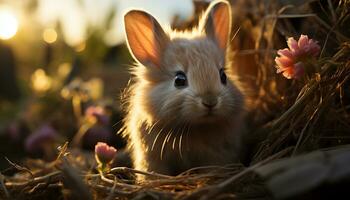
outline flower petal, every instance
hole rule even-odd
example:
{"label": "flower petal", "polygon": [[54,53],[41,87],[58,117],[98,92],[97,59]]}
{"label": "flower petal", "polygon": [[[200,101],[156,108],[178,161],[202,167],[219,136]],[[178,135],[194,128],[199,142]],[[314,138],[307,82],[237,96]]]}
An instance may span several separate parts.
{"label": "flower petal", "polygon": [[112,161],[115,156],[117,151],[114,147],[110,146],[105,143],[101,142],[98,142],[95,147],[95,155],[98,162],[104,163],[106,164]]}
{"label": "flower petal", "polygon": [[306,47],[309,43],[309,40],[307,35],[301,35],[298,41],[299,50],[300,49],[304,49],[304,51]]}
{"label": "flower petal", "polygon": [[279,50],[277,52],[278,56],[279,54],[282,58],[284,56],[290,58],[292,60],[294,60],[294,56],[292,52],[287,48]]}
{"label": "flower petal", "polygon": [[288,67],[290,68],[284,69],[286,70],[282,72],[284,73],[282,73],[284,77],[286,77],[288,79],[292,79],[293,78],[294,70],[292,67]]}
{"label": "flower petal", "polygon": [[276,68],[276,73],[282,73],[283,72],[285,68],[283,68],[283,69],[278,67],[277,65]]}
{"label": "flower petal", "polygon": [[298,51],[299,49],[297,41],[292,37],[289,37],[287,41],[288,46],[292,52]]}
{"label": "flower petal", "polygon": [[309,42],[308,49],[308,54],[315,57],[320,53],[320,45],[319,47],[318,42],[311,39]]}
{"label": "flower petal", "polygon": [[275,61],[278,67],[283,68],[289,67],[293,65],[294,63],[294,61],[287,57],[277,57],[276,56]]}

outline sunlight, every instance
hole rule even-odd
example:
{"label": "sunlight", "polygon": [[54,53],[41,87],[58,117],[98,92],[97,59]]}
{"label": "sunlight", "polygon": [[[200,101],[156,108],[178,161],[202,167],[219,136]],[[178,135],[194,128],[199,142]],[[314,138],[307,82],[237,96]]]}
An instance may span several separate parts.
{"label": "sunlight", "polygon": [[55,42],[57,39],[57,33],[54,29],[50,28],[46,29],[45,29],[43,33],[43,37],[44,41],[50,44]]}
{"label": "sunlight", "polygon": [[52,78],[48,76],[44,70],[42,69],[37,69],[32,75],[31,77],[32,87],[33,88],[35,92],[42,93],[46,92],[47,91],[51,88],[52,84]]}
{"label": "sunlight", "polygon": [[18,29],[18,21],[14,14],[10,10],[6,9],[0,9],[0,39],[6,40],[12,38],[16,33]]}

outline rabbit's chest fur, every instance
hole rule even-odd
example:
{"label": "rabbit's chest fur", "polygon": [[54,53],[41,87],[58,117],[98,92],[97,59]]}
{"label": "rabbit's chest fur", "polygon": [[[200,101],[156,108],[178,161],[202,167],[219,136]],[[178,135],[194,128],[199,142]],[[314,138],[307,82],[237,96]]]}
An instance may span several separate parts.
{"label": "rabbit's chest fur", "polygon": [[135,136],[142,144],[135,148],[134,156],[139,157],[139,158],[134,159],[142,162],[135,162],[135,167],[141,170],[152,171],[165,174],[176,175],[186,170],[194,167],[210,165],[221,165],[231,164],[239,161],[238,157],[240,146],[241,131],[242,129],[241,124],[236,121],[225,127],[218,127],[218,125],[203,125],[170,127],[164,127],[158,124],[150,128],[146,128],[142,126],[135,132]]}

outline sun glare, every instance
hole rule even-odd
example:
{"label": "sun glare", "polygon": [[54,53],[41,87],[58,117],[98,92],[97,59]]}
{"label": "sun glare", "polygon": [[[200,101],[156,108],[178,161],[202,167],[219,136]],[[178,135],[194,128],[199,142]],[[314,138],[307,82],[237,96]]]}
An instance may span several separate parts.
{"label": "sun glare", "polygon": [[18,29],[18,22],[15,16],[10,10],[4,9],[0,9],[0,39],[6,40],[12,38],[16,33]]}

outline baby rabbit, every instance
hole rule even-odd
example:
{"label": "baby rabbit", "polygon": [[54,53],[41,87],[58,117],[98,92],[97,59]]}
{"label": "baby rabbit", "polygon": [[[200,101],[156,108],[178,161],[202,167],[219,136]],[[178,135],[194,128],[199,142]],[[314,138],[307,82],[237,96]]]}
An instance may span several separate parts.
{"label": "baby rabbit", "polygon": [[243,94],[225,66],[228,64],[226,57],[230,37],[231,21],[231,7],[226,1],[214,1],[209,7],[200,22],[198,27],[188,32],[165,31],[151,15],[143,11],[137,10],[131,10],[125,16],[125,29],[128,46],[131,53],[138,64],[132,68],[133,77],[132,82],[128,89],[126,102],[127,106],[123,134],[128,138],[129,148],[131,149],[134,167],[139,170],[150,171],[171,175],[176,175],[190,168],[205,165],[224,165],[239,161],[240,139],[244,129],[243,118],[245,107],[245,103]]}

